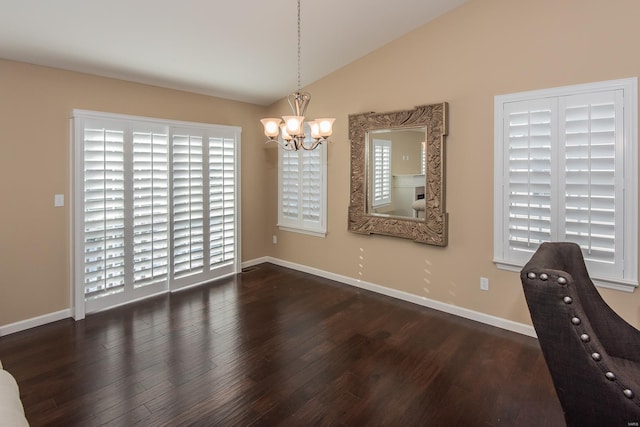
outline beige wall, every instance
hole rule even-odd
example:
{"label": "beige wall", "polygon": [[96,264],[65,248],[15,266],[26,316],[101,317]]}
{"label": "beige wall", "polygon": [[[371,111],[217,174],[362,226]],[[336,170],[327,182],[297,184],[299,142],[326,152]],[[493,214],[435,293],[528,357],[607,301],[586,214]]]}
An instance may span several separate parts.
{"label": "beige wall", "polygon": [[[333,116],[337,118],[328,156],[328,235],[324,239],[277,230],[277,148],[262,149],[263,136],[257,118],[287,110],[284,100],[265,110],[256,106],[131,83],[0,60],[0,195],[0,326],[69,308],[68,208],[53,208],[53,194],[64,193],[68,197],[68,118],[73,108],[242,126],[242,164],[243,262],[267,255],[518,322],[531,323],[517,274],[498,270],[493,263],[493,97],[498,94],[636,76],[640,67],[637,43],[640,38],[640,3],[636,0],[471,0],[468,4],[357,61],[309,87],[313,97],[307,116]],[[347,232],[347,211],[349,200],[349,165],[348,114],[370,111],[390,111],[445,101],[450,103],[450,134],[447,141],[447,210],[450,216],[449,245],[444,249],[387,237],[358,235]],[[632,294],[602,290],[605,297],[630,323],[640,325],[640,290]],[[479,276],[490,278],[490,291],[479,291]],[[270,243],[273,234],[279,236],[277,245]]]}
{"label": "beige wall", "polygon": [[425,140],[425,136],[423,132],[406,131],[396,132],[386,134],[382,134],[381,139],[388,139],[392,141],[392,163],[391,170],[393,175],[412,174],[421,174],[421,148],[422,144]]}
{"label": "beige wall", "polygon": [[[261,188],[265,171],[265,151],[260,144],[263,140],[258,120],[264,108],[255,106],[177,91],[8,61],[0,60],[0,203],[0,326],[69,308],[69,219],[69,118],[74,108],[190,121],[242,126],[242,183],[243,235],[242,243],[243,259],[251,259],[265,255],[268,248],[265,244],[266,220],[262,214],[266,199],[264,192],[255,190]],[[54,209],[53,198],[58,192],[65,195],[66,207]]]}
{"label": "beige wall", "polygon": [[[329,187],[328,236],[324,239],[277,231],[273,217],[267,222],[279,239],[272,252],[276,257],[514,321],[531,324],[517,273],[498,270],[492,262],[493,238],[493,103],[495,95],[529,90],[637,76],[640,69],[640,55],[636,54],[640,31],[636,21],[640,13],[640,3],[636,0],[472,0],[465,5],[340,70],[308,88],[313,96],[307,117],[332,115],[338,119],[328,157]],[[392,111],[442,101],[450,102],[450,132],[447,142],[447,209],[450,218],[449,244],[445,249],[382,236],[362,236],[347,232],[347,211],[349,200],[349,167],[348,114],[370,111]],[[640,291],[631,294],[603,289],[604,298],[631,323],[640,326]],[[490,291],[479,290],[479,276],[490,278]],[[268,210],[274,216],[276,207],[272,202]],[[270,169],[270,180],[274,181],[275,171]]]}

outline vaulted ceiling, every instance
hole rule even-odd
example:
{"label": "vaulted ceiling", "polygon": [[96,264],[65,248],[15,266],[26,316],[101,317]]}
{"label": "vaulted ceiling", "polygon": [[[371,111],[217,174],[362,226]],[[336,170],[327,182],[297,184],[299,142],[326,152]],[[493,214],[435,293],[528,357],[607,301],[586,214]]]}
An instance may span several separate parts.
{"label": "vaulted ceiling", "polygon": [[[77,0],[1,0],[0,5],[0,58],[20,61],[194,92],[268,106],[297,88],[297,2],[293,0],[111,0],[96,1]],[[462,4],[468,0],[302,0],[301,63],[302,86],[313,82]]]}

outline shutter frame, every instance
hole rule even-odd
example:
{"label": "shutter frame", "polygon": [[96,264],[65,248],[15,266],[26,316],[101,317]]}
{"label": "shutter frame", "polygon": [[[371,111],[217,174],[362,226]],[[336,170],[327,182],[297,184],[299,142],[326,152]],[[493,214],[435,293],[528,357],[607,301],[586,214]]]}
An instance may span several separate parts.
{"label": "shutter frame", "polygon": [[[326,236],[327,182],[326,143],[322,143],[313,150],[302,150],[296,151],[278,150],[278,226],[280,230],[295,232],[321,237]],[[309,136],[306,142],[314,141]],[[305,122],[305,127],[309,126]]]}

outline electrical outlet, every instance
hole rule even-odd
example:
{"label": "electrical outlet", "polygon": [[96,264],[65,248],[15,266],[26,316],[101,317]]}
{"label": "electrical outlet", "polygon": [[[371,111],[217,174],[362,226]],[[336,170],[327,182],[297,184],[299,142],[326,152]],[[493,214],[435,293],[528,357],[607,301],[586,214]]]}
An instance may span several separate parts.
{"label": "electrical outlet", "polygon": [[485,277],[481,277],[480,280],[480,289],[486,291],[490,290],[489,289],[489,279]]}
{"label": "electrical outlet", "polygon": [[277,244],[277,237],[278,236],[274,235],[272,237],[272,242],[273,244]]}

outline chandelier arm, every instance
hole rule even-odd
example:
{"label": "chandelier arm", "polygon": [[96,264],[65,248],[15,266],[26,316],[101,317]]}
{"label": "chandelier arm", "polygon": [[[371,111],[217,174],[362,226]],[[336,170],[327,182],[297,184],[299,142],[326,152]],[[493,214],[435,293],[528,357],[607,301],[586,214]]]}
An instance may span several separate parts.
{"label": "chandelier arm", "polygon": [[287,100],[294,115],[297,116],[305,116],[306,110],[311,98],[310,94],[307,92],[301,92],[299,91],[288,95]]}
{"label": "chandelier arm", "polygon": [[308,104],[309,104],[311,97],[309,93],[308,92],[304,92],[300,93],[299,91],[299,94],[301,102],[300,101],[301,116],[305,116]]}
{"label": "chandelier arm", "polygon": [[331,143],[330,139],[324,137],[316,138],[312,141],[310,145],[305,145],[305,136],[298,136],[289,141],[282,142],[276,138],[269,138],[264,144],[276,143],[279,147],[286,151],[298,151],[302,149],[309,151],[316,149],[319,144],[326,143]]}
{"label": "chandelier arm", "polygon": [[297,149],[293,143],[293,141],[291,142],[286,142],[286,140],[283,144],[279,139],[270,139],[264,142],[266,143],[264,144],[275,143],[282,149],[286,151],[297,151]]}
{"label": "chandelier arm", "polygon": [[313,150],[325,140],[321,139],[317,139],[313,141],[313,142],[310,146],[306,146],[302,141],[301,147],[305,150],[309,151]]}

